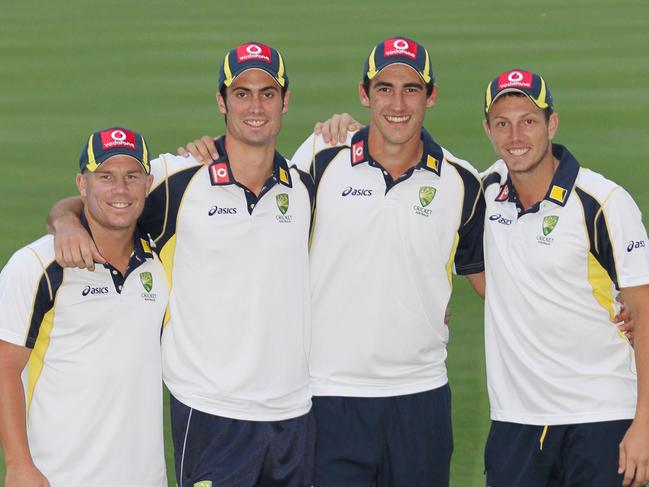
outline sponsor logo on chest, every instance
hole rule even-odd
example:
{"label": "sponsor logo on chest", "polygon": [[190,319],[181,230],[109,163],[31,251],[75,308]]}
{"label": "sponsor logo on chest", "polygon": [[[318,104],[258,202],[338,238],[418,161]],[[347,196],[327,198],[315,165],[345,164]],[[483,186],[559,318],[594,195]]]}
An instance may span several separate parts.
{"label": "sponsor logo on chest", "polygon": [[348,186],[342,190],[341,195],[343,197],[370,197],[373,193],[373,189],[361,188],[355,188],[351,186]]}
{"label": "sponsor logo on chest", "polygon": [[98,295],[109,294],[110,291],[108,286],[95,287],[89,286],[91,285],[86,285],[82,290],[81,295],[85,297],[89,295]]}
{"label": "sponsor logo on chest", "polygon": [[636,249],[641,248],[645,248],[645,241],[643,240],[638,240],[636,241],[633,240],[629,241],[626,248],[627,252],[631,252]]}
{"label": "sponsor logo on chest", "polygon": [[500,213],[496,213],[489,216],[489,220],[493,222],[495,222],[499,224],[508,226],[512,224],[513,223],[513,219],[503,217]]}

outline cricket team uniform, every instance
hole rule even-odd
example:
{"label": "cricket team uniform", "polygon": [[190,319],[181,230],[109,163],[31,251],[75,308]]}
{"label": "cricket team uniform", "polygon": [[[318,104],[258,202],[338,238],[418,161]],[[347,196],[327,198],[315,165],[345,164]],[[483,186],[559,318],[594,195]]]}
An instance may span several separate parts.
{"label": "cricket team uniform", "polygon": [[[346,145],[331,147],[313,135],[299,148],[291,162],[302,168],[309,168],[316,185],[316,212],[310,253],[313,325],[310,368],[318,433],[316,461],[316,485],[368,485],[379,474],[379,485],[385,481],[390,485],[445,485],[448,481],[448,465],[452,448],[450,417],[450,394],[445,364],[448,329],[444,322],[445,310],[451,294],[453,273],[471,274],[483,271],[482,236],[484,205],[479,177],[474,168],[439,146],[426,131],[422,129],[423,153],[421,161],[395,181],[368,152],[368,127],[349,137]],[[376,432],[370,424],[388,424],[385,430]],[[442,410],[436,414],[430,410],[435,404]],[[386,464],[395,470],[385,471]]]}
{"label": "cricket team uniform", "polygon": [[[525,211],[519,203],[504,162],[500,160],[485,172],[483,182],[487,208],[485,220],[486,277],[485,338],[489,395],[493,424],[486,450],[487,483],[493,487],[504,485],[547,485],[539,479],[552,477],[558,481],[579,481],[581,485],[613,485],[622,479],[617,474],[617,446],[635,413],[636,399],[636,375],[634,353],[627,339],[612,322],[615,311],[615,298],[620,288],[649,284],[649,256],[646,233],[638,208],[625,190],[598,174],[583,168],[564,146],[554,144],[552,153],[560,162],[545,198]],[[610,472],[601,477],[585,478],[583,472],[590,470],[596,476],[601,469]],[[514,479],[507,466],[513,466],[521,476]]]}
{"label": "cricket team uniform", "polygon": [[28,441],[34,463],[48,479],[52,487],[84,487],[90,485],[112,487],[163,487],[167,485],[163,438],[162,391],[160,333],[168,296],[168,283],[162,266],[145,241],[138,238],[125,276],[109,265],[97,264],[94,272],[73,268],[63,269],[56,263],[52,236],[45,236],[21,249],[13,255],[0,275],[0,339],[33,350],[22,376],[26,395]]}
{"label": "cricket team uniform", "polygon": [[[307,414],[311,404],[307,359],[310,325],[308,242],[312,211],[313,186],[308,175],[290,167],[280,154],[276,152],[273,174],[264,187],[259,197],[237,182],[232,174],[222,138],[217,140],[217,148],[222,157],[210,165],[201,165],[192,159],[165,154],[151,163],[155,182],[139,224],[155,242],[172,286],[162,341],[163,370],[164,380],[172,395],[172,415],[178,484],[182,487],[203,481],[211,481],[220,486],[253,485],[273,454],[273,436],[296,435],[284,443],[296,449],[290,458],[305,459],[309,433]],[[218,435],[212,434],[206,416],[216,422],[227,422]],[[274,428],[285,420],[299,421],[300,428]],[[299,477],[302,463],[296,460],[291,476]],[[253,439],[249,422],[257,422]]]}

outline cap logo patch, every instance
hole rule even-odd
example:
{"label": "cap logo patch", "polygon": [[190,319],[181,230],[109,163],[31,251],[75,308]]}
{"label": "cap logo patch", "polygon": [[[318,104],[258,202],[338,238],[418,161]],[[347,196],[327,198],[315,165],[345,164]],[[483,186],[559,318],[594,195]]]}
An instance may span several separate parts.
{"label": "cap logo patch", "polygon": [[362,140],[352,145],[352,163],[355,164],[362,162],[364,159],[364,144]]}
{"label": "cap logo patch", "polygon": [[271,63],[271,52],[269,47],[261,44],[245,44],[237,48],[237,58],[239,63],[251,61],[261,61],[267,63]]}
{"label": "cap logo patch", "polygon": [[108,130],[100,133],[102,145],[102,150],[108,150],[117,147],[125,147],[132,150],[136,150],[135,136],[133,132],[124,130]]}
{"label": "cap logo patch", "polygon": [[417,54],[417,44],[413,41],[409,41],[399,38],[396,38],[385,41],[384,46],[384,57],[405,56],[415,61]]}
{"label": "cap logo patch", "polygon": [[223,162],[211,164],[209,169],[210,171],[211,180],[213,185],[222,184],[226,184],[231,183],[229,173],[227,169],[227,163]]}
{"label": "cap logo patch", "polygon": [[502,90],[508,88],[523,88],[530,89],[532,86],[533,77],[532,73],[524,71],[513,70],[501,74],[498,79],[498,90]]}

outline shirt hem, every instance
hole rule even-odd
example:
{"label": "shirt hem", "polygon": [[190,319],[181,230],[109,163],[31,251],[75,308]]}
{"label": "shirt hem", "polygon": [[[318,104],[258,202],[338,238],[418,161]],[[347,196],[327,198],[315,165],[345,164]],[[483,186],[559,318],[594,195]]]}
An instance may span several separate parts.
{"label": "shirt hem", "polygon": [[529,425],[557,425],[578,424],[620,420],[633,419],[635,415],[635,408],[610,411],[585,412],[578,414],[527,415],[511,413],[491,410],[491,420]]}
{"label": "shirt hem", "polygon": [[354,397],[388,397],[405,395],[423,392],[439,388],[448,383],[448,378],[445,376],[436,380],[430,380],[423,383],[409,384],[400,386],[372,385],[355,384],[351,385],[341,384],[314,384],[312,381],[311,388],[314,396],[331,396]]}
{"label": "shirt hem", "polygon": [[283,409],[280,411],[258,410],[254,411],[248,410],[244,411],[218,406],[212,405],[205,401],[196,400],[172,393],[172,395],[180,402],[189,407],[211,415],[218,416],[231,419],[247,421],[280,421],[297,418],[309,413],[311,406],[311,399],[309,398],[306,404],[294,407],[290,409]]}

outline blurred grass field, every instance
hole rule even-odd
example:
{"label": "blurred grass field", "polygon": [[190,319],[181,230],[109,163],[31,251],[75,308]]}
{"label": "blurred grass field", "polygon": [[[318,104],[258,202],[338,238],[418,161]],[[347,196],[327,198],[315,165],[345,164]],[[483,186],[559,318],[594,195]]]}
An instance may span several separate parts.
{"label": "blurred grass field", "polygon": [[[645,214],[649,208],[649,166],[649,34],[647,30],[647,0],[572,0],[476,2],[467,0],[331,1],[321,3],[278,0],[273,2],[243,1],[232,3],[209,1],[85,1],[47,2],[26,0],[4,4],[1,14],[0,47],[0,266],[4,264],[14,250],[43,234],[46,211],[56,199],[75,193],[74,175],[80,149],[88,132],[118,123],[144,132],[154,153],[169,152],[197,135],[222,133],[224,126],[213,99],[218,65],[225,51],[244,40],[257,40],[278,47],[285,56],[292,94],[278,148],[289,157],[316,121],[341,110],[367,121],[367,114],[356,98],[364,58],[375,43],[393,35],[411,36],[429,47],[440,90],[437,105],[428,115],[426,125],[438,142],[483,170],[495,159],[481,128],[481,104],[486,83],[501,70],[519,67],[541,72],[551,88],[561,120],[557,141],[565,143],[583,164],[624,185],[634,197]],[[481,303],[459,279],[455,288],[448,363],[453,393],[455,448],[452,469],[452,486],[484,486],[482,449],[488,425],[488,404],[485,387]],[[0,485],[4,484],[4,465],[0,460]],[[170,486],[174,483],[170,460]]]}

